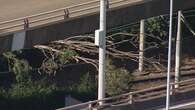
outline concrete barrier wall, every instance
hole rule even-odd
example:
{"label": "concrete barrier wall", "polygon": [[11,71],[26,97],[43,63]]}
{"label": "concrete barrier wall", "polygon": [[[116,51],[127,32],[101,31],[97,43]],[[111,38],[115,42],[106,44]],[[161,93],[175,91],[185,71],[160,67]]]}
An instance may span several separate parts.
{"label": "concrete barrier wall", "polygon": [[3,36],[1,37],[0,35],[0,53],[7,52],[5,51],[10,51],[12,46],[12,42],[13,36],[11,33],[11,35]]}
{"label": "concrete barrier wall", "polygon": [[[91,13],[93,14],[85,15],[76,18],[72,18],[68,20],[50,24],[35,28],[27,31],[26,33],[26,37],[25,44],[24,48],[31,48],[33,45],[46,43],[51,41],[63,39],[72,36],[90,33],[93,33],[99,26],[99,14],[97,13]],[[109,11],[108,13],[107,20],[107,28],[109,29],[122,25],[140,21],[142,19],[148,18],[153,16],[157,16],[163,14],[168,14],[169,12],[169,0],[154,0],[148,1],[150,0],[144,0],[149,2],[135,5],[127,5],[122,7],[118,7]],[[174,11],[188,9],[195,7],[195,0],[174,0]],[[9,51],[12,44],[11,42],[11,38],[10,38],[2,36],[0,38],[0,42],[2,42],[3,48],[1,46],[0,51],[0,52]],[[8,36],[12,36],[14,35],[10,35]]]}

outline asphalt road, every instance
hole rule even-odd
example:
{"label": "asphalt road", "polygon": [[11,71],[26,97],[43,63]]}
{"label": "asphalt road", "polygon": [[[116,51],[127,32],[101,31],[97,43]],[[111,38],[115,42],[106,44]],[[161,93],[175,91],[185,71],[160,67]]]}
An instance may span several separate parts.
{"label": "asphalt road", "polygon": [[[32,15],[37,14],[44,12],[51,11],[56,9],[63,8],[69,6],[76,5],[78,4],[93,1],[91,0],[0,0],[0,22],[1,22],[5,21],[19,18]],[[120,5],[122,5],[124,3],[131,3],[141,1],[146,1],[144,0],[124,0]],[[109,2],[112,2],[117,0],[109,0]],[[84,8],[86,8],[85,6]]]}
{"label": "asphalt road", "polygon": [[0,0],[0,22],[5,21],[22,17],[28,16],[39,13],[49,11],[60,8],[66,7],[68,6],[77,4],[92,1],[90,0]]}

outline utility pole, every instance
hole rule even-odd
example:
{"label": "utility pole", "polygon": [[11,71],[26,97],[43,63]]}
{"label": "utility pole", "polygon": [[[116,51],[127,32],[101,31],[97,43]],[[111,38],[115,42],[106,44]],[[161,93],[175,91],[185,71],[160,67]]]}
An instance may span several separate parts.
{"label": "utility pole", "polygon": [[[106,13],[107,5],[108,5],[106,1],[107,0],[100,0],[100,26],[99,30],[96,30],[95,33],[95,45],[99,46],[99,65],[98,82],[98,100],[100,100],[104,98],[105,98],[105,68],[106,64],[105,66],[106,60],[105,62],[106,46]],[[101,105],[103,102],[98,103]]]}
{"label": "utility pole", "polygon": [[171,65],[171,54],[172,40],[172,27],[173,17],[172,19],[173,13],[173,0],[170,0],[170,15],[169,30],[169,41],[168,56],[168,60],[167,75],[167,87],[166,102],[166,110],[169,110],[170,102],[170,79]]}
{"label": "utility pole", "polygon": [[181,48],[180,50],[181,46],[181,11],[178,11],[178,21],[177,32],[176,45],[176,49],[175,64],[175,84],[176,82],[175,88],[179,88],[179,84],[178,83],[180,80],[180,55],[181,51],[180,53]]}
{"label": "utility pole", "polygon": [[143,71],[144,61],[144,44],[145,36],[144,37],[145,30],[145,20],[141,20],[140,23],[140,40],[139,44],[140,42],[139,51],[139,71],[142,72]]}

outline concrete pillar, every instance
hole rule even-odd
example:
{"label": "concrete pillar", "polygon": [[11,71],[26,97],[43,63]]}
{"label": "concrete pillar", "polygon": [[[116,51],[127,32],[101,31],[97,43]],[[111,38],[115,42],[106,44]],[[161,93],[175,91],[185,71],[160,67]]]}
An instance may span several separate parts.
{"label": "concrete pillar", "polygon": [[[180,81],[180,57],[181,43],[181,11],[178,11],[178,22],[177,31],[176,46],[175,62],[175,83],[177,83]],[[180,87],[179,86],[179,84],[176,84],[175,87],[176,88]]]}
{"label": "concrete pillar", "polygon": [[22,31],[20,32],[14,33],[12,41],[12,46],[11,51],[19,50],[24,48],[25,41],[26,35],[26,31]]}
{"label": "concrete pillar", "polygon": [[139,44],[140,42],[139,51],[139,71],[142,72],[143,71],[144,63],[144,42],[145,38],[144,34],[145,32],[145,28],[144,23],[145,25],[145,20],[141,20],[140,25],[140,40]]}

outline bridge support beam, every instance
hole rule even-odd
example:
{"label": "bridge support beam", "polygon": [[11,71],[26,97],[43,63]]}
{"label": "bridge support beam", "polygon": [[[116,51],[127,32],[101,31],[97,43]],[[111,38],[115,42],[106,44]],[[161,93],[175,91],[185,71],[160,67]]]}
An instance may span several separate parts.
{"label": "bridge support beam", "polygon": [[139,44],[140,42],[139,49],[139,71],[142,72],[143,71],[144,63],[144,49],[145,35],[144,36],[145,30],[145,20],[142,19],[140,22],[140,39]]}
{"label": "bridge support beam", "polygon": [[182,35],[181,28],[181,11],[178,11],[178,20],[177,33],[176,44],[176,48],[175,63],[175,83],[177,83],[175,86],[175,88],[179,88],[179,84],[178,83],[180,80],[180,57],[181,51],[180,53],[181,49],[181,33]]}
{"label": "bridge support beam", "polygon": [[12,41],[12,45],[11,49],[12,51],[19,50],[24,48],[24,46],[26,35],[26,31],[22,31],[20,32],[14,33]]}

